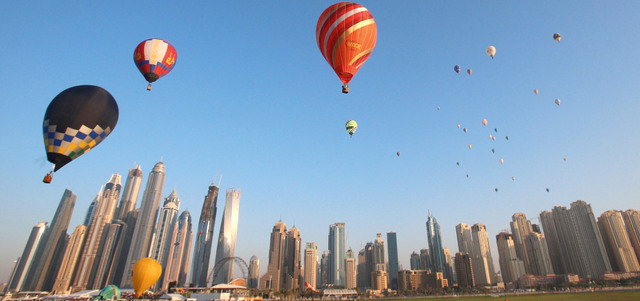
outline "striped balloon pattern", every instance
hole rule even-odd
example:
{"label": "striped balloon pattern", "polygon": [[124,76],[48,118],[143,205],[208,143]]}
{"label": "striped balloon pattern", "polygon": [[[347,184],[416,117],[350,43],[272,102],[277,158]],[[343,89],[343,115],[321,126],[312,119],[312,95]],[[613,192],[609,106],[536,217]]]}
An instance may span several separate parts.
{"label": "striped balloon pattern", "polygon": [[142,42],[135,48],[134,55],[134,61],[138,69],[149,83],[155,82],[157,80],[170,72],[175,65],[177,58],[177,53],[175,49],[167,40],[155,39],[151,38]]}
{"label": "striped balloon pattern", "polygon": [[358,4],[350,2],[340,2],[329,7],[323,12],[319,18],[316,29],[316,38],[319,49],[326,60],[334,70],[344,85],[349,84],[349,82],[369,57],[374,48],[376,43],[377,31],[376,25],[372,15],[366,8]]}

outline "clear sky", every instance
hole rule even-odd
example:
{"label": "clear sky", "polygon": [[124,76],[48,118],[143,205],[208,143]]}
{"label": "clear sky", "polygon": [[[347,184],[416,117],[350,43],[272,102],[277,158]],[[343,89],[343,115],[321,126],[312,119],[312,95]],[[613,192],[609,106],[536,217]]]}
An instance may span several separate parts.
{"label": "clear sky", "polygon": [[[15,259],[21,255],[32,227],[40,221],[50,222],[65,188],[78,196],[68,233],[80,224],[92,199],[114,172],[126,177],[128,168],[141,164],[145,183],[154,164],[162,159],[166,166],[165,198],[174,188],[182,201],[181,210],[188,209],[196,222],[208,187],[217,174],[222,174],[216,237],[224,204],[224,190],[233,187],[242,189],[236,255],[248,260],[254,253],[261,261],[261,274],[266,270],[270,231],[277,220],[300,229],[303,243],[315,241],[321,251],[326,250],[329,224],[346,222],[347,244],[356,251],[379,233],[397,232],[400,264],[409,268],[409,253],[427,247],[425,224],[429,210],[440,223],[444,246],[456,252],[455,224],[484,223],[488,229],[494,263],[499,262],[494,235],[508,227],[513,213],[522,212],[533,218],[557,205],[567,206],[578,198],[591,204],[596,215],[610,209],[639,209],[640,83],[638,51],[640,44],[640,1],[371,1],[361,2],[374,16],[378,30],[376,49],[351,82],[349,95],[340,93],[340,82],[315,45],[315,28],[318,17],[333,1],[110,1],[0,2],[0,78],[1,88],[0,175],[0,282],[6,282]],[[81,84],[99,85],[109,91],[118,102],[120,113],[117,127],[105,141],[56,173],[50,185],[40,182],[49,168],[42,141],[42,119],[49,102],[64,89]],[[154,84],[152,92],[132,61],[136,44],[153,37],[171,41],[179,55],[174,70]],[[353,118],[360,126],[351,140],[343,124]],[[494,60],[484,53],[490,44],[498,49]],[[563,35],[560,44],[551,38],[556,31]],[[460,75],[453,71],[454,64],[463,67]]]}

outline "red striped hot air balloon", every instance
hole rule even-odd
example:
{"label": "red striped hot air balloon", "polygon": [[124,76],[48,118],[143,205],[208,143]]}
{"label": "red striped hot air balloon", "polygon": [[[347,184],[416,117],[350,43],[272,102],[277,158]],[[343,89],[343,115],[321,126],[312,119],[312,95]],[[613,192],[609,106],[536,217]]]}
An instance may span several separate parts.
{"label": "red striped hot air balloon", "polygon": [[377,28],[374,20],[370,12],[364,7],[358,4],[351,2],[341,2],[328,7],[319,17],[316,29],[316,38],[318,46],[323,56],[339,77],[343,84],[342,93],[349,93],[348,84],[353,77],[369,57],[375,46],[377,34]]}
{"label": "red striped hot air balloon", "polygon": [[171,71],[175,65],[177,58],[177,53],[175,49],[167,40],[155,39],[151,38],[142,42],[135,48],[134,55],[134,61],[138,69],[149,83],[147,90],[151,90],[151,84]]}

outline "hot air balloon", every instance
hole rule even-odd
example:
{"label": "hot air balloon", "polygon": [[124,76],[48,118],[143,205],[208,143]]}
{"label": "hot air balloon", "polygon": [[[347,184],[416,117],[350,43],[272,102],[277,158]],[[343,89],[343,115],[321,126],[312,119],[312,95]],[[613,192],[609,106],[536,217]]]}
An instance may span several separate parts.
{"label": "hot air balloon", "polygon": [[498,192],[498,188],[493,189],[496,191],[494,192]]}
{"label": "hot air balloon", "polygon": [[546,192],[549,192],[549,188],[546,188]]}
{"label": "hot air balloon", "polygon": [[456,163],[459,167],[460,163],[460,162],[456,162]]}
{"label": "hot air balloon", "polygon": [[560,42],[561,38],[561,35],[558,33],[554,33],[553,38],[555,40],[558,42]]}
{"label": "hot air balloon", "polygon": [[468,148],[471,149],[472,147],[471,143],[470,145],[469,143]]}
{"label": "hot air balloon", "polygon": [[559,106],[561,104],[561,100],[560,99],[556,99],[555,102],[555,104]]}
{"label": "hot air balloon", "polygon": [[102,142],[114,129],[118,120],[119,112],[117,103],[111,94],[101,87],[89,85],[82,85],[66,89],[56,96],[50,103],[45,114],[43,124],[43,138],[48,161],[54,164],[54,170],[46,175],[42,182],[50,183],[53,173]]}
{"label": "hot air balloon", "polygon": [[539,90],[538,89],[534,89],[533,91],[537,96],[539,92]]}
{"label": "hot air balloon", "polygon": [[494,152],[495,154],[495,149],[494,148],[491,150],[493,154]]}
{"label": "hot air balloon", "polygon": [[487,119],[482,119],[482,123],[485,127],[486,126],[488,122]]}
{"label": "hot air balloon", "polygon": [[515,179],[515,177],[514,177],[511,178],[513,182]]}
{"label": "hot air balloon", "polygon": [[461,67],[459,65],[455,65],[454,67],[454,71],[459,74],[461,70]]}
{"label": "hot air balloon", "polygon": [[469,178],[469,174],[466,174],[466,177]]}
{"label": "hot air balloon", "polygon": [[437,110],[440,110],[440,106],[437,106]]}
{"label": "hot air balloon", "polygon": [[461,126],[460,124],[457,124],[457,125],[458,130]]}
{"label": "hot air balloon", "polygon": [[467,73],[470,75],[472,75],[472,69],[467,69]]}
{"label": "hot air balloon", "polygon": [[348,84],[364,63],[368,59],[376,44],[377,30],[376,24],[370,12],[364,7],[358,4],[351,2],[341,2],[330,6],[321,14],[318,20],[316,30],[316,41],[321,53],[343,83],[342,92],[347,94],[349,91]]}
{"label": "hot air balloon", "polygon": [[175,65],[177,58],[177,53],[174,47],[166,40],[152,38],[142,42],[134,49],[134,61],[137,67],[144,77],[149,83],[147,90],[151,90],[151,84],[171,71]]}
{"label": "hot air balloon", "polygon": [[158,280],[162,273],[162,266],[155,260],[151,258],[146,257],[140,259],[134,264],[133,271],[132,280],[133,286],[135,293],[135,297],[138,298],[142,295],[142,293],[152,286]]}
{"label": "hot air balloon", "polygon": [[357,129],[357,125],[356,121],[352,120],[348,120],[345,124],[345,127],[348,132],[350,135],[351,138],[354,133],[355,133]]}
{"label": "hot air balloon", "polygon": [[503,164],[504,160],[505,159],[500,158],[499,160],[500,164]]}
{"label": "hot air balloon", "polygon": [[121,298],[121,293],[119,288],[115,285],[108,285],[104,287],[94,299],[95,300],[108,300],[113,299],[117,300]]}
{"label": "hot air balloon", "polygon": [[509,140],[509,136],[505,136],[505,139],[508,140]]}
{"label": "hot air balloon", "polygon": [[398,157],[402,154],[399,152],[396,153]]}
{"label": "hot air balloon", "polygon": [[496,137],[494,136],[491,138],[494,142],[496,139]]}
{"label": "hot air balloon", "polygon": [[486,50],[487,55],[488,55],[493,59],[496,53],[496,48],[493,46],[489,46]]}
{"label": "hot air balloon", "polygon": [[492,133],[491,135],[490,133],[488,136],[489,139],[492,139],[493,137]]}
{"label": "hot air balloon", "polygon": [[567,160],[566,156],[564,159],[563,157],[563,161],[566,162]]}
{"label": "hot air balloon", "polygon": [[497,134],[498,131],[497,128],[494,128],[494,130]]}
{"label": "hot air balloon", "polygon": [[469,131],[467,130],[469,129],[465,128],[462,130],[466,133]]}

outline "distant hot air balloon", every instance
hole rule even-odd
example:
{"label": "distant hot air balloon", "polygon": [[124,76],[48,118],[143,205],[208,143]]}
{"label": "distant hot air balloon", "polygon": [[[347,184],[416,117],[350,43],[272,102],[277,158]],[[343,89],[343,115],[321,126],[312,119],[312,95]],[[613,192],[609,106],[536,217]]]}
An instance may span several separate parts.
{"label": "distant hot air balloon", "polygon": [[482,119],[482,123],[485,127],[488,123],[487,119]]}
{"label": "distant hot air balloon", "polygon": [[496,139],[496,137],[494,136],[491,138],[494,142]]}
{"label": "distant hot air balloon", "polygon": [[437,106],[437,110],[440,110],[440,106]]}
{"label": "distant hot air balloon", "polygon": [[112,95],[101,87],[89,85],[70,87],[57,95],[50,103],[45,114],[43,124],[43,138],[48,161],[54,164],[54,170],[46,175],[42,182],[50,183],[53,172],[57,171],[68,163],[90,150],[104,140],[113,130],[117,124],[119,113],[118,106]]}
{"label": "distant hot air balloon", "polygon": [[561,104],[561,100],[560,99],[556,99],[555,102],[555,104],[559,106]]}
{"label": "distant hot air balloon", "polygon": [[514,177],[511,178],[513,182],[515,179],[515,177]]}
{"label": "distant hot air balloon", "polygon": [[505,159],[500,158],[499,160],[500,164],[503,164],[504,160]]}
{"label": "distant hot air balloon", "polygon": [[149,83],[147,90],[151,90],[151,84],[171,71],[175,65],[177,58],[177,53],[174,47],[166,40],[152,38],[142,42],[135,48],[134,55],[134,61],[137,67],[144,77]]}
{"label": "distant hot air balloon", "polygon": [[356,121],[352,120],[348,120],[345,124],[345,127],[349,134],[350,134],[350,138],[356,132],[357,128],[358,125],[357,125]]}
{"label": "distant hot air balloon", "polygon": [[348,84],[364,63],[368,59],[376,44],[377,30],[376,24],[372,15],[366,8],[361,5],[351,2],[341,2],[332,5],[326,9],[320,16],[317,23],[316,32],[316,38],[317,44],[323,56],[341,80],[343,84],[342,93],[349,93]]}
{"label": "distant hot air balloon", "polygon": [[496,53],[496,48],[493,46],[489,46],[486,50],[487,55],[488,55],[493,59]]}
{"label": "distant hot air balloon", "polygon": [[467,73],[470,75],[472,75],[472,69],[467,69]]}
{"label": "distant hot air balloon", "polygon": [[471,149],[472,147],[471,143],[470,145],[469,143],[468,148]]}
{"label": "distant hot air balloon", "polygon": [[538,89],[534,89],[533,91],[537,96],[539,92],[539,90]]}
{"label": "distant hot air balloon", "polygon": [[460,162],[456,162],[456,163],[459,167],[460,163]]}
{"label": "distant hot air balloon", "polygon": [[496,191],[494,192],[498,192],[498,188],[493,189]]}
{"label": "distant hot air balloon", "polygon": [[549,192],[549,188],[546,188],[546,192]]}
{"label": "distant hot air balloon", "polygon": [[454,67],[454,71],[459,74],[461,70],[461,67],[459,65],[455,65]]}
{"label": "distant hot air balloon", "polygon": [[162,273],[162,266],[155,260],[151,258],[146,257],[140,259],[134,264],[133,269],[132,282],[135,293],[135,297],[138,298],[149,288],[158,280]]}
{"label": "distant hot air balloon", "polygon": [[466,177],[469,178],[469,174],[466,174]]}
{"label": "distant hot air balloon", "polygon": [[491,151],[493,152],[491,153],[495,153],[495,149],[493,147]]}
{"label": "distant hot air balloon", "polygon": [[556,40],[558,42],[560,42],[561,38],[561,35],[558,33],[554,33],[553,37],[555,41]]}
{"label": "distant hot air balloon", "polygon": [[563,157],[563,161],[566,162],[567,160],[566,156],[564,159]]}
{"label": "distant hot air balloon", "polygon": [[461,126],[460,124],[457,124],[457,125],[458,130]]}
{"label": "distant hot air balloon", "polygon": [[121,292],[119,288],[115,285],[110,284],[104,287],[94,299],[95,300],[109,300],[113,299],[116,300],[121,299]]}
{"label": "distant hot air balloon", "polygon": [[498,130],[497,127],[496,129],[495,127],[494,130],[497,134]]}
{"label": "distant hot air balloon", "polygon": [[492,139],[493,137],[492,133],[491,135],[490,133],[488,136],[489,139]]}
{"label": "distant hot air balloon", "polygon": [[469,131],[467,130],[469,129],[465,128],[462,130],[466,133]]}
{"label": "distant hot air balloon", "polygon": [[509,140],[509,136],[505,136],[505,139],[508,140]]}
{"label": "distant hot air balloon", "polygon": [[396,153],[398,157],[402,154],[399,152]]}

